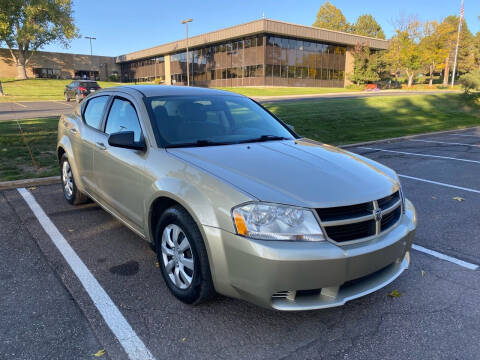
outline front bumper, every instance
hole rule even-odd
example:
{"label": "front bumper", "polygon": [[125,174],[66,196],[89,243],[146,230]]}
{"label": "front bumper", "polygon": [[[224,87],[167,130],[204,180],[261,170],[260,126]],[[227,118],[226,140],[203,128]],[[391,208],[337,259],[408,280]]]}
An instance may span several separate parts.
{"label": "front bumper", "polygon": [[327,241],[319,242],[294,242],[250,240],[216,228],[204,227],[215,289],[220,293],[249,301],[260,306],[282,310],[311,310],[343,305],[348,301],[366,295],[385,286],[397,278],[409,265],[410,259],[409,254],[416,227],[416,216],[414,206],[407,200],[405,213],[398,224],[391,230],[371,241],[341,247]]}

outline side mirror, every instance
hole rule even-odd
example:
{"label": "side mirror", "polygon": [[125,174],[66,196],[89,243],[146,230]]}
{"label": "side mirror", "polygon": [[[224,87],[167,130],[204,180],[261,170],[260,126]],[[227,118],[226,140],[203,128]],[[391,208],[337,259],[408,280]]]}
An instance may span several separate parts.
{"label": "side mirror", "polygon": [[109,136],[108,141],[109,145],[111,146],[130,149],[144,151],[146,150],[146,146],[143,140],[139,142],[134,142],[134,132],[130,131],[125,132],[121,132],[113,133]]}
{"label": "side mirror", "polygon": [[286,124],[289,129],[293,131],[295,131],[295,130],[294,126],[290,124]]}

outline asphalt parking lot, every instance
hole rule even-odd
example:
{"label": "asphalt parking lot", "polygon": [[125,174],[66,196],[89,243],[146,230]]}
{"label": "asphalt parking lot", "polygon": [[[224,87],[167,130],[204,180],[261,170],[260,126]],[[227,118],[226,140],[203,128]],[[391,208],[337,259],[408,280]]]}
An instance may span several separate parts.
{"label": "asphalt parking lot", "polygon": [[[19,190],[0,191],[0,258],[0,358],[30,359],[45,358],[94,358],[93,353],[104,348],[103,358],[122,359],[132,358],[181,359],[479,359],[480,348],[480,220],[480,128],[358,146],[348,149],[392,167],[400,174],[405,194],[416,206],[419,219],[411,267],[393,283],[375,293],[348,303],[342,307],[310,312],[286,313],[262,309],[244,302],[223,297],[195,308],[179,303],[167,290],[157,267],[155,255],[147,244],[95,204],[72,207],[65,202],[59,185],[38,186],[23,192],[32,195],[38,205],[35,214],[42,210],[53,224],[47,235]],[[92,301],[82,283],[99,283],[125,320],[126,328],[112,329],[105,320],[105,304]],[[82,262],[91,275],[81,282],[53,242],[62,236]],[[137,353],[123,349],[129,341],[140,346]],[[398,297],[389,296],[396,289]]]}

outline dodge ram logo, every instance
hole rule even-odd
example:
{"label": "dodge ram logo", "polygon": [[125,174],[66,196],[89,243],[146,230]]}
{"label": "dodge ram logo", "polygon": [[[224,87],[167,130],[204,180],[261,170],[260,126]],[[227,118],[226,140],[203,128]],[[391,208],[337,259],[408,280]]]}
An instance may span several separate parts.
{"label": "dodge ram logo", "polygon": [[375,220],[379,222],[380,221],[381,221],[383,216],[382,211],[381,209],[375,209],[373,213]]}

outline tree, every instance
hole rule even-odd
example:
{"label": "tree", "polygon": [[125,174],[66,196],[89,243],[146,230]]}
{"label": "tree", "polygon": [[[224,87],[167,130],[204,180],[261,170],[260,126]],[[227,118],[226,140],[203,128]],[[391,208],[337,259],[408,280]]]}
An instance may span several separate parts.
{"label": "tree", "polygon": [[350,78],[350,80],[354,82],[358,85],[363,84],[372,83],[380,80],[381,65],[378,59],[377,53],[371,51],[369,47],[363,44],[357,43],[353,52],[354,60],[354,71]]}
{"label": "tree", "polygon": [[368,14],[363,15],[359,16],[355,24],[352,25],[352,32],[356,34],[366,36],[378,38],[385,39],[385,35],[381,26],[372,15]]}
{"label": "tree", "polygon": [[477,70],[480,70],[480,32],[477,32],[477,33],[474,40],[474,50],[475,66]]}
{"label": "tree", "polygon": [[[452,15],[444,19],[439,26],[439,31],[445,34],[445,41],[444,48],[449,51],[444,60],[444,76],[443,83],[446,87],[449,82],[450,69],[453,65],[457,40],[459,17]],[[466,72],[471,71],[474,67],[474,53],[472,45],[473,45],[473,36],[468,28],[466,21],[463,20],[460,36],[457,64],[457,68],[459,72]]]}
{"label": "tree", "polygon": [[396,31],[396,35],[390,40],[390,46],[385,55],[385,59],[397,76],[398,71],[404,71],[408,78],[408,87],[412,87],[415,74],[421,69],[422,64],[421,59],[419,42],[420,36],[420,23],[415,19],[409,19],[406,23],[402,24]]}
{"label": "tree", "polygon": [[12,59],[15,63],[17,68],[17,78],[22,79],[27,79],[26,67],[35,51],[50,43],[58,42],[67,47],[70,40],[78,36],[78,31],[73,22],[71,0],[0,0],[0,44],[3,42],[7,45]]}
{"label": "tree", "polygon": [[476,70],[469,73],[465,74],[460,77],[460,83],[463,89],[466,94],[470,93],[470,91],[475,90],[480,90],[480,70]]}
{"label": "tree", "polygon": [[327,0],[319,9],[317,14],[316,19],[312,26],[331,30],[348,32],[350,29],[350,25],[347,21],[341,10],[333,5]]}
{"label": "tree", "polygon": [[447,34],[441,31],[439,24],[435,21],[430,22],[426,22],[423,27],[423,37],[420,41],[421,61],[426,70],[429,74],[429,86],[433,86],[433,76],[434,72],[443,70],[444,65],[444,61],[449,52],[445,47]]}

